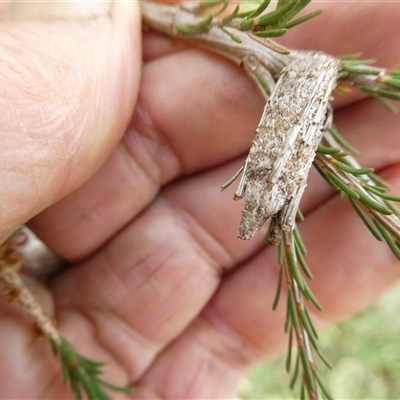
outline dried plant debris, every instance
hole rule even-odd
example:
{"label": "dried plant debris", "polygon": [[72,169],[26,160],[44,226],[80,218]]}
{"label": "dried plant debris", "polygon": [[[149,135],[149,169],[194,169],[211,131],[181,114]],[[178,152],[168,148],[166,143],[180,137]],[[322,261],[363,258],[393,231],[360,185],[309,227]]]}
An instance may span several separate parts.
{"label": "dried plant debris", "polygon": [[[24,259],[16,243],[16,238],[12,236],[9,240],[0,245],[0,299],[7,302],[18,304],[25,313],[31,317],[35,324],[36,330],[42,335],[47,338],[56,356],[60,362],[63,372],[65,384],[69,384],[74,394],[76,399],[83,399],[83,394],[90,400],[110,400],[111,398],[107,391],[115,391],[127,393],[131,392],[133,388],[130,386],[122,387],[111,384],[100,378],[104,363],[91,360],[83,356],[76,351],[73,346],[64,339],[59,332],[54,321],[43,309],[26,285],[19,273],[24,264]],[[16,235],[21,234],[17,231]]]}

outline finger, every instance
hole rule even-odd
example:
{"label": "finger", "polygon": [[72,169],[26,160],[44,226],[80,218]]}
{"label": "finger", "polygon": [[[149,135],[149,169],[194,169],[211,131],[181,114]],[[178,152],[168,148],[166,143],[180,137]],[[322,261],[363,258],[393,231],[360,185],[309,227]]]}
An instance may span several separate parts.
{"label": "finger", "polygon": [[201,51],[189,50],[149,63],[142,86],[145,93],[140,104],[147,112],[157,133],[168,142],[180,163],[183,173],[187,174],[211,167],[241,154],[244,146],[252,137],[263,107],[263,101],[254,89],[248,78],[243,75],[241,69],[220,58]]}
{"label": "finger", "polygon": [[[66,399],[71,395],[68,390],[62,389],[62,378],[58,373],[60,368],[57,364],[48,342],[43,338],[38,338],[30,324],[31,321],[27,321],[19,314],[17,319],[15,315],[2,315],[1,328],[1,343],[0,350],[3,361],[0,367],[1,398],[8,399],[23,399],[34,398],[38,399],[49,398],[44,396],[43,388],[47,386],[51,380],[55,379],[59,382],[58,387],[59,391]],[[20,371],[24,371],[23,375]]]}
{"label": "finger", "polygon": [[[279,270],[274,249],[268,248],[228,276],[206,308],[184,333],[161,353],[143,377],[137,382],[133,398],[233,398],[244,374],[257,363],[286,349],[288,339],[283,330],[286,313],[286,288],[282,290],[279,307],[273,312],[271,307],[276,290]],[[323,312],[319,313],[310,306],[313,321],[318,329],[333,321],[343,320],[371,304],[385,291],[396,283],[400,277],[397,260],[385,244],[374,240],[353,210],[340,199],[335,198],[309,216],[300,227],[310,252],[307,261],[315,277],[310,286],[323,307]],[[399,189],[400,183],[400,172],[397,166],[386,178]]]}
{"label": "finger", "polygon": [[[281,306],[276,313],[269,312],[276,289],[278,269],[275,250],[268,249],[229,276],[200,319],[184,334],[184,329],[216,290],[218,283],[216,271],[247,258],[259,245],[255,241],[238,243],[251,247],[234,253],[230,262],[220,250],[237,240],[229,234],[232,212],[216,200],[213,204],[216,210],[210,221],[216,221],[208,233],[215,237],[218,230],[225,233],[225,242],[220,239],[214,244],[201,229],[208,215],[203,208],[204,201],[198,201],[199,213],[194,215],[198,222],[190,230],[197,238],[195,247],[188,237],[179,233],[179,229],[185,222],[174,225],[173,219],[163,217],[165,210],[156,210],[150,221],[150,213],[139,222],[136,234],[133,227],[111,243],[104,254],[68,273],[55,286],[62,315],[71,317],[71,307],[89,318],[99,340],[129,372],[131,379],[138,377],[154,360],[154,365],[139,382],[135,396],[145,398],[149,396],[195,398],[201,396],[213,398],[214,393],[199,390],[222,388],[227,386],[233,390],[238,380],[247,369],[266,356],[281,351],[287,342],[282,330],[285,313],[285,294],[281,299]],[[316,316],[319,327],[326,325],[325,320],[338,320],[358,311],[373,301],[399,278],[397,262],[385,245],[374,240],[353,211],[343,206],[343,201],[337,198],[308,217],[301,227],[306,243],[311,251],[308,261],[315,276],[314,291],[324,308],[324,314]],[[182,332],[183,336],[159,356],[159,352]],[[118,345],[122,342],[131,344],[131,352]],[[230,392],[216,392],[215,398],[229,396]],[[186,202],[183,209],[193,218],[194,209],[186,210]],[[61,327],[70,326],[66,318],[62,318]],[[343,240],[343,231],[348,233],[349,241]],[[88,340],[89,333],[83,334],[81,340]],[[166,368],[174,360],[174,369]],[[183,384],[177,385],[175,381],[178,377]],[[392,184],[400,184],[387,176]],[[206,251],[199,251],[199,242]],[[393,177],[399,176],[398,171],[393,171]],[[204,364],[211,366],[202,370]]]}
{"label": "finger", "polygon": [[156,59],[162,57],[170,55],[178,51],[187,50],[192,47],[188,42],[184,40],[180,40],[172,38],[167,38],[163,35],[156,31],[150,30],[143,33],[143,58],[144,62],[148,62]]}
{"label": "finger", "polygon": [[[74,189],[90,176],[106,159],[122,135],[129,119],[137,91],[139,76],[139,26],[137,6],[132,3],[110,3],[108,17],[99,19],[96,23],[77,22],[72,19],[61,20],[41,19],[36,13],[34,18],[0,25],[2,41],[0,56],[2,60],[3,90],[0,99],[4,112],[2,116],[2,153],[0,164],[2,188],[3,239],[22,223]],[[62,10],[62,5],[67,3],[58,3],[58,11]]]}
{"label": "finger", "polygon": [[[99,252],[84,263],[63,273],[54,283],[52,288],[56,298],[60,328],[68,332],[77,318],[71,322],[71,314],[78,314],[91,328],[81,335],[82,340],[89,340],[90,332],[94,329],[99,342],[115,356],[119,363],[127,367],[130,377],[135,379],[148,367],[159,350],[176,337],[199,312],[213,294],[224,271],[230,269],[240,260],[244,260],[260,247],[260,240],[247,243],[236,241],[237,224],[240,214],[240,205],[232,201],[228,204],[234,207],[226,207],[215,184],[219,176],[210,172],[201,177],[191,178],[197,182],[180,184],[176,190],[159,197],[152,205]],[[206,224],[209,217],[214,219],[216,225],[214,231],[208,232]],[[121,340],[129,344],[132,351],[127,352],[124,346],[120,347]],[[225,228],[236,232],[225,236],[221,233]],[[215,210],[212,216],[205,212],[204,207]],[[229,222],[233,212],[237,214],[237,220]],[[176,194],[182,200],[178,203],[174,202]],[[193,201],[199,193],[203,193],[202,198]]]}
{"label": "finger", "polygon": [[152,201],[162,185],[180,176],[212,167],[240,154],[249,145],[262,109],[262,102],[251,83],[238,67],[202,52],[192,50],[151,62],[144,67],[140,97],[136,109],[135,114],[122,142],[106,165],[99,171],[89,183],[32,221],[31,227],[57,252],[67,259],[81,259],[91,254],[139,213]]}
{"label": "finger", "polygon": [[[2,359],[0,367],[0,397],[10,399],[35,398],[39,399],[48,398],[44,394],[44,389],[52,381],[57,382],[58,392],[66,397],[70,396],[69,390],[63,387],[60,369],[47,339],[40,335],[29,317],[17,305],[0,302],[0,352]],[[54,315],[54,305],[52,297],[48,290],[44,289],[43,285],[26,277],[23,277],[25,284],[48,315]]]}
{"label": "finger", "polygon": [[13,1],[11,0],[9,1],[5,1],[0,3],[0,19],[5,17],[3,16],[6,15],[7,12],[11,5]]}

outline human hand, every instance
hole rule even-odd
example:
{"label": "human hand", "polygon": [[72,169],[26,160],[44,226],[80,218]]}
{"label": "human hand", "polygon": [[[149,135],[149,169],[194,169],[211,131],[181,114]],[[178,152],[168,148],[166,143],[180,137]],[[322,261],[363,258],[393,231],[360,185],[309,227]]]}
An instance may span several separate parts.
{"label": "human hand", "polygon": [[[61,332],[82,352],[91,358],[108,361],[107,378],[119,384],[135,383],[133,398],[227,398],[233,396],[244,373],[257,362],[284,349],[287,341],[282,331],[285,317],[284,294],[277,312],[270,311],[278,276],[275,249],[261,246],[262,233],[247,243],[236,240],[242,202],[233,203],[231,193],[219,193],[219,187],[241,166],[264,104],[240,69],[214,56],[180,45],[176,48],[160,36],[150,33],[144,37],[144,66],[139,98],[130,124],[123,138],[104,166],[84,185],[33,219],[30,225],[58,254],[73,264],[52,281],[49,290],[35,285],[35,292],[58,321]],[[308,262],[315,276],[311,286],[325,310],[313,316],[319,326],[347,317],[371,303],[399,277],[397,262],[384,244],[375,242],[348,204],[334,195],[333,190],[313,172],[301,207],[307,219],[299,226],[309,251]],[[284,38],[285,44],[300,48],[321,49],[333,54],[363,52],[363,56],[377,58],[380,65],[398,65],[400,56],[394,40],[400,14],[393,11],[393,4],[363,3],[359,6],[327,3],[323,16],[298,28]],[[67,396],[51,353],[20,315],[4,306],[0,322],[2,364],[0,372],[0,398],[62,398]],[[363,100],[355,96],[337,99],[335,120],[340,130],[361,152],[361,163],[375,168],[396,188],[400,188],[396,128],[400,127],[400,120],[372,99]],[[83,175],[83,161],[72,165],[61,163],[48,185],[41,185],[42,197],[30,214],[6,212],[4,218],[10,226],[21,222],[67,193],[96,168],[96,162]],[[106,131],[111,133],[113,145],[123,135],[125,127],[122,121]],[[10,204],[20,204],[22,192],[17,192],[15,186],[6,186]],[[368,28],[375,36],[366,39],[364,25],[354,23],[358,19],[371,22]],[[75,179],[73,185],[62,185],[67,170]],[[53,182],[60,182],[57,196],[53,197]],[[133,99],[127,103],[126,119],[133,108]],[[107,106],[114,117],[122,108]],[[386,38],[386,46],[376,46]],[[74,126],[82,127],[79,118]],[[126,96],[135,92],[132,87]]]}

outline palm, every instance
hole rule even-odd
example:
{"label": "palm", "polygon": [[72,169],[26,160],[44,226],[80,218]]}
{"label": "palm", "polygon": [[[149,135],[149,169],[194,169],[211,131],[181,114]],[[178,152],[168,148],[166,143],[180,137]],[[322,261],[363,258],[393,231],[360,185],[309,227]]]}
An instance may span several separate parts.
{"label": "palm", "polygon": [[[38,290],[48,308],[54,310],[62,333],[89,357],[111,361],[106,369],[108,378],[120,384],[135,382],[134,398],[225,398],[234,394],[244,372],[262,359],[282,350],[288,339],[282,334],[285,306],[272,313],[271,306],[277,283],[276,250],[260,246],[261,237],[241,243],[236,238],[242,204],[231,201],[231,193],[220,193],[218,187],[238,169],[248,148],[263,105],[252,85],[238,68],[220,59],[197,50],[170,47],[163,38],[148,33],[144,40],[145,61],[139,99],[130,124],[121,142],[103,167],[82,187],[34,219],[31,225],[56,252],[75,264],[51,282],[52,301],[43,289]],[[325,311],[317,316],[320,325],[349,316],[372,302],[399,277],[396,261],[384,244],[374,242],[356,215],[316,174],[312,172],[302,206],[307,218],[300,228],[310,251],[308,260],[315,276],[313,288]],[[324,49],[333,54],[362,52],[365,57],[374,56],[383,65],[398,65],[400,58],[393,32],[398,23],[393,6],[377,3],[349,7],[338,19],[342,25],[349,20],[355,28],[344,44],[334,38],[336,30],[343,35],[341,26],[329,26],[330,36],[312,35],[344,9],[327,3],[326,12],[318,20],[298,29],[296,38],[288,36],[285,40],[297,47]],[[50,354],[42,356],[46,344],[36,340],[28,325],[20,322],[20,317],[6,309],[2,318],[2,352],[9,355],[0,378],[0,396],[62,397],[65,393]],[[340,130],[362,152],[361,163],[375,167],[396,188],[399,182],[396,128],[400,128],[400,120],[373,100],[342,99],[337,100],[336,122]],[[355,22],[361,8],[373,18],[374,43],[364,41],[364,26]],[[29,371],[20,387],[9,378],[25,370]],[[385,47],[375,46],[379,38],[387,43]],[[393,25],[386,23],[390,15]]]}

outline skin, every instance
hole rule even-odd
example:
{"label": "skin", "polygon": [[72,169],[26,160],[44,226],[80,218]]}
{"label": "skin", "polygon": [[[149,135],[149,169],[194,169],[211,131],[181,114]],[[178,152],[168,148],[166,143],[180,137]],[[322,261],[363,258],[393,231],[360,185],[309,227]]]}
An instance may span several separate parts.
{"label": "skin", "polygon": [[[270,311],[277,283],[276,249],[261,246],[262,233],[246,243],[236,239],[243,202],[231,201],[235,186],[221,194],[218,189],[242,164],[264,105],[255,88],[239,68],[222,59],[180,43],[171,43],[151,31],[142,37],[137,3],[89,3],[83,9],[82,4],[54,2],[47,4],[5,3],[1,6],[0,67],[4,87],[0,93],[2,146],[0,159],[2,219],[1,238],[5,239],[13,230],[26,221],[54,251],[72,264],[45,286],[30,280],[26,281],[49,314],[57,319],[61,333],[88,357],[109,362],[105,368],[105,378],[119,384],[135,383],[136,389],[130,398],[216,399],[233,397],[249,368],[285,349],[288,338],[281,332],[285,316],[285,292],[277,311]],[[399,264],[385,245],[374,240],[349,206],[312,171],[301,207],[307,219],[299,226],[309,251],[307,259],[316,279],[310,285],[325,309],[312,315],[319,328],[349,317],[372,303],[399,279]],[[396,40],[400,32],[400,3],[324,2],[324,15],[290,32],[281,42],[288,46],[324,50],[335,55],[362,51],[364,58],[375,57],[378,65],[400,66],[400,49]],[[60,371],[45,340],[36,334],[29,320],[14,307],[0,304],[0,399],[52,399],[73,397],[63,385]],[[360,163],[371,166],[392,184],[393,192],[400,193],[399,144],[400,119],[373,100],[356,94],[334,100],[336,124],[345,137],[361,151]]]}

